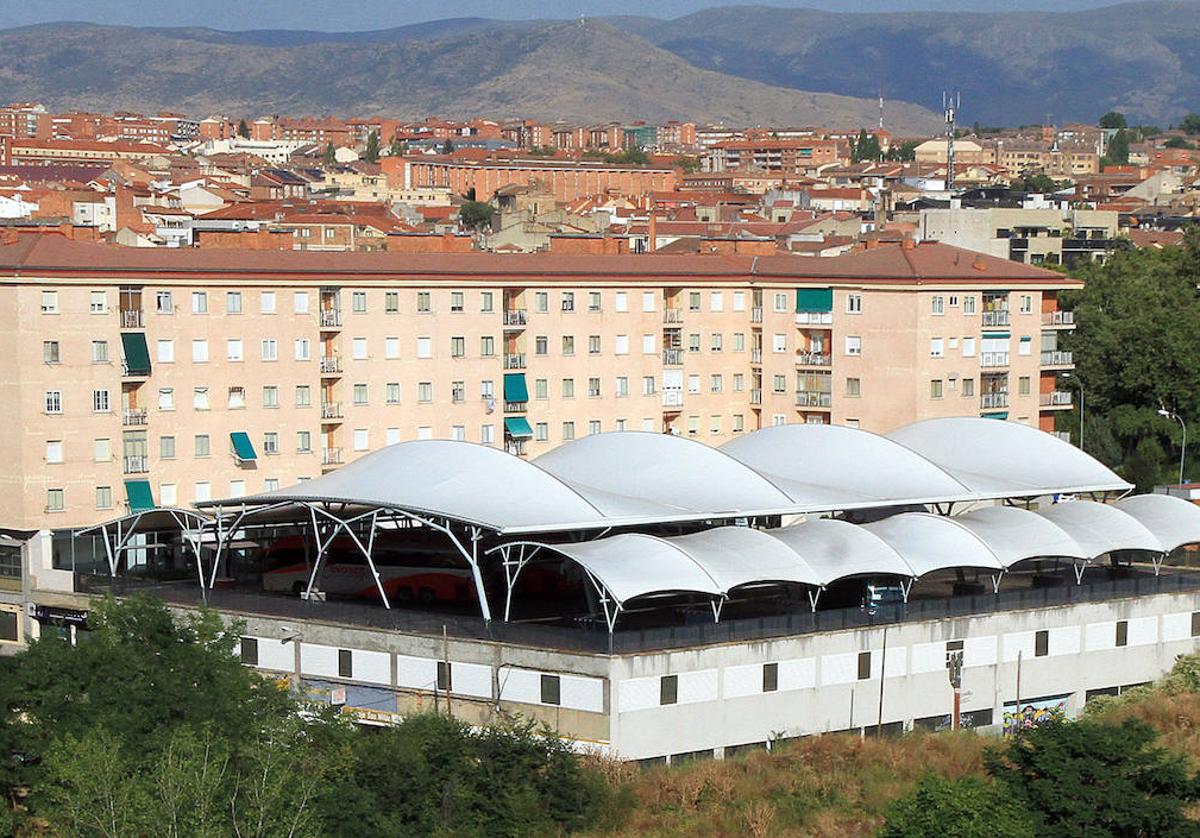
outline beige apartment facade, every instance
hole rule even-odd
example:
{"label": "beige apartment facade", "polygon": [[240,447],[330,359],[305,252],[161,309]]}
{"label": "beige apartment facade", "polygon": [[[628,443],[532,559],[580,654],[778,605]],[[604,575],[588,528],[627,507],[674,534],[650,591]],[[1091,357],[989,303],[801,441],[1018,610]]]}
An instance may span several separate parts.
{"label": "beige apartment facade", "polygon": [[0,528],[63,529],[108,520],[149,505],[186,507],[197,501],[261,492],[313,477],[390,443],[419,438],[449,438],[493,445],[531,459],[570,439],[606,431],[671,432],[714,446],[759,427],[796,422],[841,423],[881,432],[921,418],[985,414],[1053,430],[1055,413],[1071,405],[1057,378],[1072,360],[1056,344],[1067,319],[1057,308],[1057,292],[1075,283],[1058,274],[933,243],[886,246],[831,259],[734,256],[277,253],[181,250],[146,251],[72,242],[58,235],[23,235],[0,249],[0,299],[8,315],[0,344],[11,361],[0,375],[0,391],[14,410],[0,433],[0,454],[9,465],[1,479]]}

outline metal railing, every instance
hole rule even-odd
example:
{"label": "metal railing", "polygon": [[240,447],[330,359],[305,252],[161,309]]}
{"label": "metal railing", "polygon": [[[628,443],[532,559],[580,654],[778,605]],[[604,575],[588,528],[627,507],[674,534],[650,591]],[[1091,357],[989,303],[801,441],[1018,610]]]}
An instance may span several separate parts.
{"label": "metal railing", "polygon": [[832,396],[830,392],[800,391],[795,393],[795,404],[799,407],[831,407]]}
{"label": "metal railing", "polygon": [[340,356],[333,355],[331,356],[322,356],[320,359],[320,372],[323,374],[341,374],[342,368]]}
{"label": "metal railing", "polygon": [[1040,394],[1040,402],[1041,406],[1071,406],[1073,394],[1071,391],[1054,391]]}
{"label": "metal railing", "polygon": [[1041,366],[1068,366],[1073,365],[1073,353],[1069,351],[1045,351],[1041,353]]}
{"label": "metal railing", "polygon": [[664,390],[661,395],[662,407],[682,407],[683,403],[683,394],[681,390]]}
{"label": "metal railing", "polygon": [[505,447],[507,453],[516,456],[524,456],[527,452],[527,441],[523,439],[511,439],[506,442]]}
{"label": "metal railing", "polygon": [[1074,325],[1074,311],[1052,311],[1042,313],[1042,324],[1046,326]]}
{"label": "metal railing", "polygon": [[135,426],[146,425],[148,422],[148,412],[146,408],[131,408],[122,411],[122,417],[123,425],[130,426]]}
{"label": "metal railing", "polygon": [[506,353],[504,356],[504,369],[524,369],[526,365],[524,353]]}
{"label": "metal railing", "polygon": [[1010,315],[1010,311],[1005,308],[1000,310],[986,310],[982,312],[982,325],[985,327],[997,327],[1010,325],[1011,320]]}
{"label": "metal railing", "polygon": [[795,316],[795,324],[799,326],[824,326],[832,324],[832,312],[797,312]]}
{"label": "metal railing", "polygon": [[123,459],[123,469],[125,474],[131,474],[144,473],[148,472],[148,457],[145,455],[126,455]]}
{"label": "metal railing", "polygon": [[795,364],[803,366],[829,366],[831,363],[831,356],[827,354],[815,353],[796,353]]}
{"label": "metal railing", "polygon": [[761,348],[750,349],[751,363],[757,365],[762,365],[763,353]]}
{"label": "metal railing", "polygon": [[340,328],[342,325],[342,314],[340,309],[327,309],[320,312],[320,326],[323,328]]}
{"label": "metal railing", "polygon": [[981,409],[989,409],[1004,408],[1008,406],[1009,402],[1009,394],[1006,392],[994,392],[990,393],[985,393],[981,395]]}
{"label": "metal railing", "polygon": [[994,367],[1003,367],[1009,365],[1009,352],[983,352],[980,356],[981,360],[980,365],[985,368]]}
{"label": "metal railing", "polygon": [[758,388],[750,389],[750,403],[753,405],[762,405],[762,390]]}
{"label": "metal railing", "polygon": [[142,309],[121,309],[121,324],[122,328],[133,329],[144,327],[144,317]]}
{"label": "metal railing", "polygon": [[763,309],[761,306],[751,307],[751,323],[761,324],[763,321]]}
{"label": "metal railing", "polygon": [[122,376],[127,377],[147,377],[150,373],[150,369],[143,369],[131,370],[127,360],[122,360],[121,364]]}
{"label": "metal railing", "polygon": [[342,419],[342,403],[339,401],[327,401],[321,403],[321,418],[325,420]]}
{"label": "metal railing", "polygon": [[527,325],[527,313],[525,309],[512,309],[510,310],[505,310],[503,314],[503,325],[507,327],[523,327]]}
{"label": "metal railing", "polygon": [[678,366],[683,364],[684,354],[683,349],[667,349],[663,350],[663,363],[666,365]]}
{"label": "metal railing", "polygon": [[527,409],[527,401],[505,401],[504,406],[504,411],[508,413],[524,413]]}
{"label": "metal railing", "polygon": [[337,465],[342,464],[343,458],[342,449],[339,447],[332,447],[328,448],[323,448],[321,452],[322,466]]}
{"label": "metal railing", "polygon": [[666,308],[664,311],[664,324],[681,324],[683,319],[683,313],[681,309],[677,308]]}

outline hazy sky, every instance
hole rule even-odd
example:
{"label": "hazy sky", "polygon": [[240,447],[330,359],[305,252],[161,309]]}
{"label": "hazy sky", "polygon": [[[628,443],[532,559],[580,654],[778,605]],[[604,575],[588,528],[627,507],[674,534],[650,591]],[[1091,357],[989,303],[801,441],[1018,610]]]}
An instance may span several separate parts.
{"label": "hazy sky", "polygon": [[[138,26],[182,26],[197,25],[229,30],[276,28],[342,31],[384,28],[444,18],[472,16],[498,18],[573,18],[583,14],[609,15],[628,14],[671,18],[719,5],[736,5],[754,0],[549,0],[335,0],[1,0],[0,28],[66,20]],[[815,8],[831,11],[901,11],[939,9],[982,11],[1021,9],[1067,10],[1110,5],[1117,0],[776,0],[768,5]]]}

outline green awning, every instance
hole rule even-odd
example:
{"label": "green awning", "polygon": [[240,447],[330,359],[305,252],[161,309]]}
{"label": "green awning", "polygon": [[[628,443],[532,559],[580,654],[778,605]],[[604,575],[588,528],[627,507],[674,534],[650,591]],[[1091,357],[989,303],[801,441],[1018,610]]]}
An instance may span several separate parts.
{"label": "green awning", "polygon": [[230,435],[236,458],[241,461],[256,461],[256,453],[247,432],[232,432]]}
{"label": "green awning", "polygon": [[154,509],[155,505],[150,484],[148,480],[125,480],[125,486],[130,513],[136,513]]}
{"label": "green awning", "polygon": [[141,332],[129,332],[121,334],[124,358],[128,374],[132,375],[145,376],[151,374],[151,363],[145,334]]}
{"label": "green awning", "polygon": [[505,402],[528,402],[528,392],[524,373],[506,373],[504,376],[504,398]]}
{"label": "green awning", "polygon": [[514,439],[529,438],[533,436],[531,427],[526,417],[506,417],[504,421],[506,433],[509,437]]}
{"label": "green awning", "polygon": [[833,307],[833,288],[805,288],[796,290],[796,312],[820,312],[824,313],[831,312]]}
{"label": "green awning", "polygon": [[1007,332],[988,332],[986,331],[982,333],[982,339],[1002,339],[1007,340],[1011,338],[1011,334]]}
{"label": "green awning", "polygon": [[983,413],[981,417],[987,419],[1008,420],[1008,412],[990,412],[988,413]]}

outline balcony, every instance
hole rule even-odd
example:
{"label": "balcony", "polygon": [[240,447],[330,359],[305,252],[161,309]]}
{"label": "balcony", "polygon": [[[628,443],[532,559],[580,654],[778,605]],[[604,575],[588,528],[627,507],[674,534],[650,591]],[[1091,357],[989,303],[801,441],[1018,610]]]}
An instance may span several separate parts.
{"label": "balcony", "polygon": [[506,401],[504,404],[504,411],[507,413],[524,413],[527,409],[527,402],[523,401]]}
{"label": "balcony", "polygon": [[683,404],[683,393],[679,390],[664,390],[661,395],[662,406],[665,408],[681,408]]}
{"label": "balcony", "polygon": [[144,322],[143,311],[140,309],[122,309],[120,313],[121,315],[121,328],[128,329],[137,329],[144,328]]}
{"label": "balcony", "polygon": [[664,324],[682,324],[683,315],[682,310],[678,308],[666,308],[664,311]]}
{"label": "balcony", "polygon": [[131,369],[128,362],[126,360],[122,360],[121,364],[122,376],[132,378],[147,378],[150,374],[149,369]]}
{"label": "balcony", "polygon": [[342,405],[340,401],[325,401],[321,403],[321,416],[322,420],[339,420],[343,418]]}
{"label": "balcony", "polygon": [[1042,325],[1048,327],[1074,327],[1074,311],[1052,311],[1042,313]]}
{"label": "balcony", "polygon": [[830,366],[831,362],[831,356],[827,354],[811,353],[796,353],[795,364],[802,366]]}
{"label": "balcony", "polygon": [[503,324],[505,328],[514,329],[523,329],[527,324],[527,313],[525,309],[513,309],[503,311]]}
{"label": "balcony", "polygon": [[1071,407],[1074,394],[1070,391],[1053,391],[1046,393],[1040,393],[1040,405],[1043,407]]}
{"label": "balcony", "polygon": [[324,329],[337,329],[342,327],[342,314],[340,309],[328,309],[320,311],[320,327]]}
{"label": "balcony", "polygon": [[980,356],[980,367],[987,368],[1005,367],[1009,365],[1009,352],[983,352]]}
{"label": "balcony", "polygon": [[981,396],[981,409],[987,410],[1007,408],[1009,403],[1009,396],[1007,392],[993,392],[991,393],[983,393]]}
{"label": "balcony", "polygon": [[525,369],[526,365],[525,357],[524,353],[506,353],[504,356],[504,369]]}
{"label": "balcony", "polygon": [[1073,353],[1068,351],[1043,351],[1041,354],[1041,366],[1045,367],[1048,366],[1073,366]]}
{"label": "balcony", "polygon": [[521,439],[508,439],[505,444],[505,450],[510,454],[516,456],[524,456],[527,452],[527,440]]}
{"label": "balcony", "polygon": [[683,364],[684,352],[681,348],[672,348],[663,350],[663,361],[664,365],[673,366],[679,366]]}
{"label": "balcony", "polygon": [[123,459],[123,469],[125,474],[139,474],[148,472],[148,457],[145,455],[126,455]]}
{"label": "balcony", "polygon": [[751,405],[762,405],[762,390],[757,388],[750,390],[750,401]]}
{"label": "balcony", "polygon": [[338,447],[327,447],[321,449],[321,460],[323,466],[334,466],[342,464],[343,460],[342,448]]}
{"label": "balcony", "polygon": [[832,312],[797,312],[795,316],[795,324],[798,326],[828,326],[832,325]]}
{"label": "balcony", "polygon": [[763,322],[763,309],[761,306],[751,307],[751,323],[760,324]]}
{"label": "balcony", "polygon": [[1069,444],[1072,442],[1070,432],[1064,431],[1052,431],[1051,434],[1055,437]]}
{"label": "balcony", "polygon": [[755,365],[762,365],[763,353],[761,348],[755,348],[750,350],[751,358],[751,363]]}
{"label": "balcony", "polygon": [[148,424],[148,413],[146,408],[133,408],[123,410],[122,415],[123,425],[128,426],[142,426]]}
{"label": "balcony", "polygon": [[323,375],[340,375],[342,372],[342,367],[340,357],[336,355],[330,356],[322,356],[320,359],[320,373]]}
{"label": "balcony", "polygon": [[1006,309],[982,311],[982,323],[983,327],[1002,327],[1010,325],[1010,312]]}
{"label": "balcony", "polygon": [[800,391],[795,393],[795,403],[797,407],[814,407],[827,408],[831,406],[832,397],[830,392],[806,391]]}

